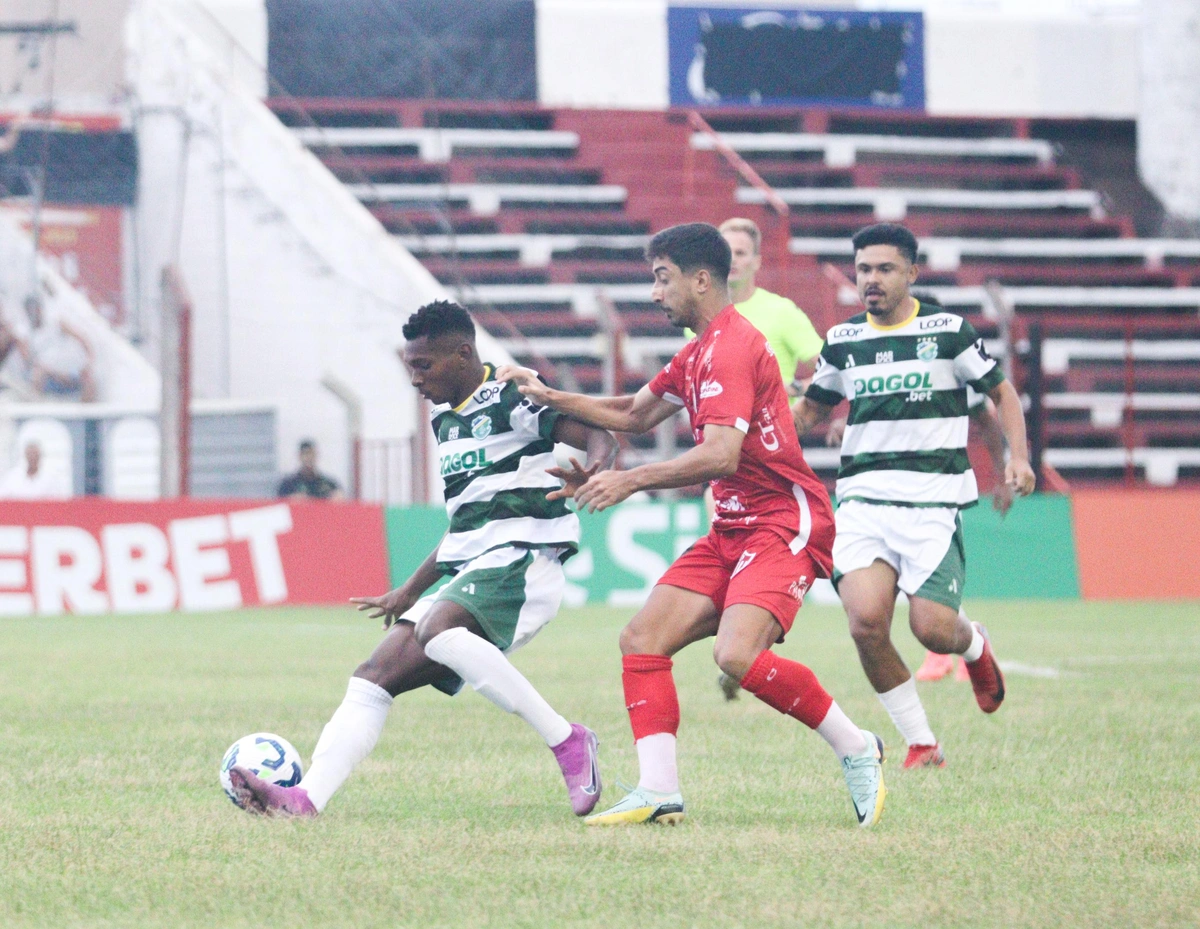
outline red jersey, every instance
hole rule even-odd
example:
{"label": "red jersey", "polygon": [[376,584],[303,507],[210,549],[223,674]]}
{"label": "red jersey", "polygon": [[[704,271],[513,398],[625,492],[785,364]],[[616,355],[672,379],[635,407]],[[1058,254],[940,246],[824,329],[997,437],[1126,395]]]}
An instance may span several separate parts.
{"label": "red jersey", "polygon": [[704,333],[686,344],[647,386],[658,397],[687,408],[696,443],[703,443],[703,427],[708,424],[736,427],[746,435],[735,474],[712,482],[715,510],[714,531],[768,528],[780,535],[795,554],[808,545],[816,563],[829,575],[834,526],[830,497],[803,457],[777,362],[763,335],[730,304],[716,316]]}

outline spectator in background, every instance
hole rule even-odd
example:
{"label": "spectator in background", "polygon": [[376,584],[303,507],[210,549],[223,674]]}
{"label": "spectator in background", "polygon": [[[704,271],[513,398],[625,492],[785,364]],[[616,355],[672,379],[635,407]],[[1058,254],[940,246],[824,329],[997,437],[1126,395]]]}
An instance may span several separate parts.
{"label": "spectator in background", "polygon": [[31,386],[40,394],[67,399],[79,399],[85,402],[96,400],[96,387],[92,369],[93,355],[91,345],[82,333],[62,319],[50,322],[45,319],[41,299],[38,295],[32,294],[25,298],[24,306],[31,329],[24,353],[29,366]]}
{"label": "spectator in background", "polygon": [[0,500],[39,500],[66,499],[71,496],[69,477],[64,469],[43,465],[41,447],[37,442],[30,440],[23,446],[23,458],[0,478]]}
{"label": "spectator in background", "polygon": [[284,478],[279,485],[278,496],[293,499],[339,500],[344,498],[344,494],[335,479],[316,471],[317,453],[315,442],[308,438],[299,443],[299,455],[300,467],[298,471]]}

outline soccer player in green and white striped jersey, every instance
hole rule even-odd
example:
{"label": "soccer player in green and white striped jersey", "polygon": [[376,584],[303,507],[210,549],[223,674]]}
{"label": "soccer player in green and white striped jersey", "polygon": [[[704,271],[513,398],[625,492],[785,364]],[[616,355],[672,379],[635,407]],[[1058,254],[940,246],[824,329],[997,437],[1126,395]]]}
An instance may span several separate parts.
{"label": "soccer player in green and white striped jersey", "polygon": [[1029,462],[1020,399],[968,321],[939,307],[923,307],[908,291],[917,278],[917,242],[911,231],[890,223],[863,228],[853,238],[857,287],[867,311],[829,330],[812,383],[793,411],[800,434],[828,416],[843,397],[851,402],[838,477],[834,577],[866,675],[909,746],[905,767],[944,764],[944,755],[931,729],[911,675],[890,638],[897,589],[909,596],[910,626],[916,638],[932,652],[963,655],[980,709],[994,713],[1004,698],[1004,680],[982,627],[959,615],[966,567],[958,511],[977,502],[976,482],[967,457],[968,386],[991,398],[1011,453],[1004,478],[1018,496],[1033,491],[1034,475]]}
{"label": "soccer player in green and white striped jersey", "polygon": [[[453,696],[465,682],[500,708],[523,718],[550,746],[563,774],[574,813],[583,816],[594,808],[601,794],[596,735],[584,725],[570,723],[552,708],[505,656],[530,640],[556,613],[566,584],[561,563],[577,550],[581,525],[565,503],[593,474],[612,465],[617,447],[612,435],[532,402],[512,383],[500,383],[476,352],[474,323],[462,306],[439,300],[420,308],[404,326],[403,360],[416,390],[435,405],[432,415],[451,526],[439,545],[404,584],[383,596],[357,598],[359,606],[391,628],[369,659],[354,672],[344,700],[321,734],[309,770],[298,785],[281,789],[236,766],[229,773],[240,805],[252,812],[300,816],[316,816],[378,740],[395,696],[428,684]],[[556,441],[588,452],[589,467],[557,468],[554,453]],[[429,596],[421,595],[447,574],[451,578]]]}

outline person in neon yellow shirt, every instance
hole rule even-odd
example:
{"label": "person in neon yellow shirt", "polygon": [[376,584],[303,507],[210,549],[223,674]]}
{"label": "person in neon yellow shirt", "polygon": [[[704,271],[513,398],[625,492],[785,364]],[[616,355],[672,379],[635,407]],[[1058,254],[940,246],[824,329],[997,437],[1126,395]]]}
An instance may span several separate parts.
{"label": "person in neon yellow shirt", "polygon": [[799,396],[802,380],[797,379],[798,365],[814,361],[823,348],[823,340],[805,313],[790,299],[770,292],[756,285],[756,276],[761,267],[761,233],[755,222],[745,218],[729,218],[718,227],[732,250],[732,264],[728,281],[730,297],[737,310],[762,333],[779,361],[782,377],[792,396]]}

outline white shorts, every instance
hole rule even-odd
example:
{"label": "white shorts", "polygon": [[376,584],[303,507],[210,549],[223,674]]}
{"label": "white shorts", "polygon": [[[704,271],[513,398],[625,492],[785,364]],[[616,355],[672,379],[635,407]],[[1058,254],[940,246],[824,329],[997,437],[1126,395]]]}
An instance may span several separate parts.
{"label": "white shorts", "polygon": [[965,575],[965,559],[962,553],[961,526],[955,507],[909,507],[874,504],[851,500],[841,504],[835,513],[836,534],[833,550],[835,578],[869,566],[877,559],[889,564],[898,574],[897,587],[906,594],[919,596],[955,607],[960,606]]}

